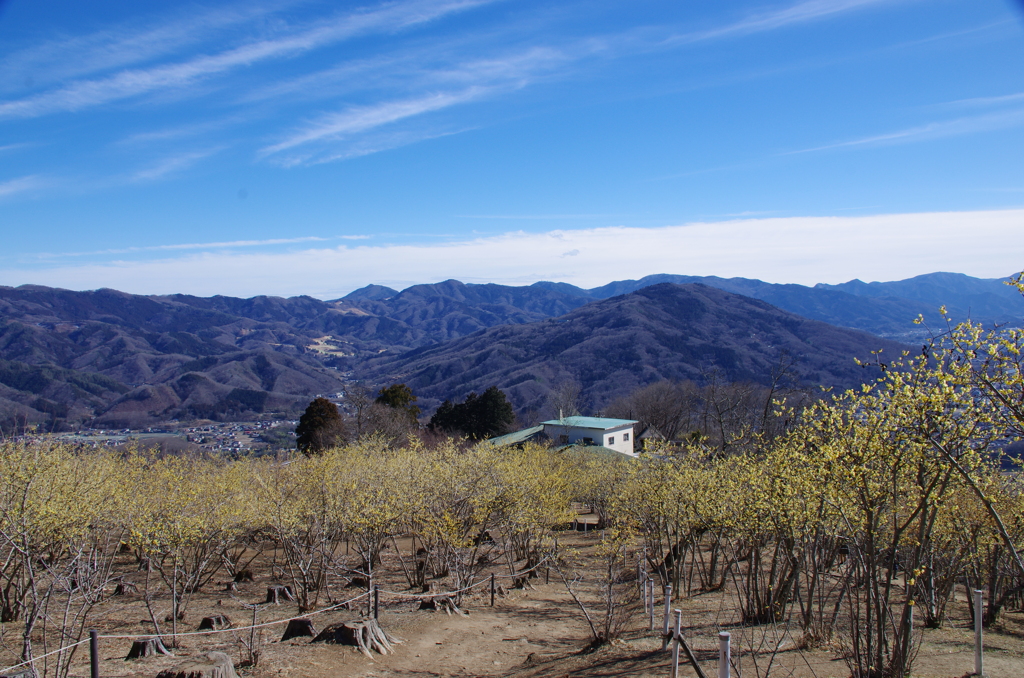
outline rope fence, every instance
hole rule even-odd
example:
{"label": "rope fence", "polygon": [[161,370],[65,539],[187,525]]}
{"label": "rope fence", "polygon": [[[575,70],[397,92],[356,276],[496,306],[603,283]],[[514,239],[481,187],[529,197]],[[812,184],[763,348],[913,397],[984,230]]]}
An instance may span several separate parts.
{"label": "rope fence", "polygon": [[[370,595],[370,592],[365,592],[359,595],[326,608],[297,616],[260,623],[243,627],[233,627],[221,629],[176,633],[172,635],[176,637],[182,636],[209,635],[218,633],[237,632],[277,625],[337,610],[339,608],[366,597]],[[99,639],[134,639],[139,638],[141,634],[131,635],[98,635]]]}
{"label": "rope fence", "polygon": [[20,663],[3,669],[0,673],[7,673],[15,669],[28,665],[33,664],[38,661],[45,658],[74,648],[90,641],[90,639],[84,639],[67,646],[62,646],[61,648]]}
{"label": "rope fence", "polygon": [[[516,579],[536,570],[551,558],[547,556],[532,567],[512,574],[496,574],[456,590],[430,593],[412,594],[376,588],[372,591],[366,591],[356,596],[322,609],[291,617],[239,627],[177,633],[173,637],[188,636],[206,636],[222,633],[236,633],[283,624],[331,612],[372,595],[386,595],[402,598],[422,599],[457,595],[491,582],[493,578]],[[32,664],[42,659],[74,648],[91,641],[87,638],[31,659],[0,670],[1,674]],[[112,635],[102,634],[97,636],[98,639],[117,640],[132,640],[157,634],[136,634],[126,635],[116,634]]]}
{"label": "rope fence", "polygon": [[[429,598],[455,595],[472,589],[478,586],[489,583],[490,577],[453,591],[416,594],[412,594],[387,590],[383,589],[379,589],[380,593],[399,597],[414,598]],[[546,556],[532,567],[512,574],[493,574],[493,578],[516,579],[536,570],[551,558]]]}

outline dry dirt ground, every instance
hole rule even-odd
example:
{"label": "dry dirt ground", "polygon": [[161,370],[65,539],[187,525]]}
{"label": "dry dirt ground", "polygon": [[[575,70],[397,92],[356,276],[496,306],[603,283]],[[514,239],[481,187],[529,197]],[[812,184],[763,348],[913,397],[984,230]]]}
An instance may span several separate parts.
{"label": "dry dirt ground", "polygon": [[[402,677],[507,677],[511,678],[628,676],[660,678],[670,676],[670,654],[662,651],[658,631],[651,632],[639,604],[620,640],[588,652],[589,627],[554,571],[545,585],[543,573],[532,589],[513,590],[491,605],[486,585],[464,599],[465,616],[418,610],[418,600],[382,595],[380,623],[388,632],[405,640],[393,654],[368,658],[352,647],[309,642],[308,637],[279,642],[284,625],[265,627],[260,662],[254,667],[240,666],[239,675],[260,678],[297,675],[309,678]],[[760,642],[766,630],[738,627],[734,595],[727,591],[698,595],[673,604],[683,611],[683,629],[708,677],[717,676],[718,631],[732,632],[734,661],[733,676],[752,678],[763,676],[846,677],[851,674],[836,649],[798,651],[786,629],[769,629],[769,644],[781,642],[779,653],[750,654],[751,642]],[[186,658],[212,650],[226,651],[239,665],[247,654],[238,639],[250,637],[248,630],[222,633],[182,636],[174,656],[125,661],[132,639],[101,639],[101,675],[151,677]],[[924,640],[912,675],[922,678],[958,678],[973,672],[973,637],[963,594],[951,606],[951,622],[942,630],[921,630]],[[235,600],[215,584],[193,601],[179,630],[194,631],[201,617],[224,613],[237,628],[248,624],[252,613],[242,608],[241,601],[260,602],[272,581],[257,572],[256,582],[239,585]],[[986,633],[986,674],[991,678],[1024,678],[1024,612],[1005,613],[1001,626]],[[141,595],[130,594],[106,602],[95,616],[96,627],[106,635],[145,636],[153,631]],[[393,549],[386,554],[384,564],[391,571],[382,588],[406,591]],[[312,616],[316,629],[359,617],[359,611],[340,610]],[[587,572],[581,588],[587,603],[597,612],[599,572]],[[261,610],[260,623],[298,615],[293,602]],[[563,542],[588,554],[597,542],[597,535],[567,534]],[[88,676],[88,653],[84,645],[71,674]],[[16,629],[8,624],[6,646],[17,645]],[[695,676],[692,666],[682,664],[679,676]]]}

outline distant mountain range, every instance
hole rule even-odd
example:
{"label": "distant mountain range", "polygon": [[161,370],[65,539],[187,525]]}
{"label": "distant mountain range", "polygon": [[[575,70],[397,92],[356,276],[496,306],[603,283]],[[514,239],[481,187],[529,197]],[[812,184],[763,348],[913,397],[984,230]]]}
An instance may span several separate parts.
{"label": "distant mountain range", "polygon": [[[630,337],[627,325],[636,327],[638,363],[627,349],[608,364],[629,365],[619,370],[616,384],[642,384],[660,376],[694,374],[695,365],[715,364],[735,378],[754,378],[779,348],[808,357],[801,378],[842,385],[855,378],[848,365],[826,367],[827,361],[855,354],[869,341],[822,329],[782,341],[782,329],[749,332],[781,337],[762,346],[738,339],[755,315],[767,313],[768,305],[750,307],[750,297],[773,305],[781,323],[793,323],[793,314],[907,343],[920,342],[930,330],[911,322],[920,313],[937,327],[937,307],[944,303],[956,319],[969,316],[987,323],[1020,323],[1024,304],[1017,293],[999,282],[943,272],[891,283],[852,282],[833,286],[778,285],[750,279],[657,275],[586,290],[563,283],[541,282],[525,287],[466,284],[453,280],[397,290],[373,284],[332,302],[305,297],[139,296],[108,290],[77,292],[36,286],[0,287],[0,427],[8,431],[15,422],[42,422],[55,428],[88,421],[102,426],[139,426],[175,418],[252,418],[266,411],[298,412],[313,395],[340,391],[346,382],[363,376],[383,382],[398,374],[415,375],[427,399],[462,398],[466,389],[500,377],[499,387],[518,387],[517,403],[533,403],[542,391],[506,381],[526,375],[526,371],[502,373],[495,353],[484,350],[485,343],[512,336],[487,330],[500,326],[521,326],[542,354],[522,353],[535,377],[549,384],[565,372],[585,374],[586,363],[605,360],[597,343],[575,342],[564,328],[573,326],[618,345]],[[732,294],[716,296],[706,288],[697,295],[701,304],[724,307],[673,326],[649,295],[631,299],[618,315],[628,324],[601,329],[597,314],[611,298],[665,283],[702,285]],[[715,334],[731,337],[730,351],[717,357],[689,342]],[[457,367],[478,376],[426,378],[428,357],[450,373]],[[466,350],[482,361],[471,369],[464,360]],[[652,325],[648,311],[666,322],[661,330]],[[805,339],[817,348],[804,350]],[[566,345],[552,354],[558,341]]]}
{"label": "distant mountain range", "polygon": [[[656,274],[637,280],[618,281],[587,290],[565,283],[540,281],[528,287],[465,284],[452,280],[430,285],[416,285],[401,291],[373,284],[350,293],[338,302],[380,317],[392,318],[411,326],[454,326],[453,317],[461,320],[466,307],[478,309],[466,328],[495,325],[488,313],[509,317],[508,322],[528,322],[542,317],[553,317],[591,301],[625,294],[653,285],[665,283],[686,284],[697,283],[765,301],[784,310],[809,318],[890,338],[914,343],[927,339],[943,325],[938,310],[944,304],[954,322],[969,318],[987,324],[1020,324],[1024,319],[1024,304],[1019,293],[1000,279],[980,279],[956,273],[931,273],[901,281],[864,283],[858,280],[838,285],[819,284],[813,287],[793,284],[774,284],[752,279]],[[920,314],[926,318],[926,326],[913,323]],[[457,331],[445,333],[445,339],[460,336]],[[521,314],[509,313],[508,306],[516,307]]]}
{"label": "distant mountain range", "polygon": [[409,385],[429,409],[445,398],[458,397],[496,385],[506,391],[517,410],[541,410],[551,391],[567,380],[578,383],[584,400],[594,411],[643,385],[664,379],[703,380],[712,369],[725,381],[767,382],[782,363],[792,362],[789,385],[852,387],[875,377],[856,364],[854,358],[870,360],[872,351],[883,350],[883,356],[896,357],[906,347],[901,343],[788,313],[761,301],[700,284],[661,284],[644,287],[635,292],[589,303],[563,316],[522,325],[502,325],[432,347],[421,348],[396,356],[383,356],[365,361],[359,373],[372,381],[400,381]]}
{"label": "distant mountain range", "polygon": [[303,298],[288,299],[260,298],[242,300],[219,297],[205,299],[183,296],[147,297],[106,290],[78,292],[25,285],[18,288],[0,287],[0,426],[5,432],[35,421],[58,428],[88,421],[100,426],[140,426],[177,418],[247,418],[264,411],[294,411],[308,402],[308,394],[339,390],[343,379],[308,349],[320,331],[293,327],[293,323],[323,315],[324,302]]}

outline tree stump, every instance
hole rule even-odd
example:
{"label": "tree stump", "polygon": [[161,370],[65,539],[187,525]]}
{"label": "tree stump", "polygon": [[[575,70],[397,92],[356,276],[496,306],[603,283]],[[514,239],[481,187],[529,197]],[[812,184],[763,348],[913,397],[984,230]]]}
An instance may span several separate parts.
{"label": "tree stump", "polygon": [[137,585],[131,582],[119,581],[116,586],[113,595],[118,596],[126,595],[129,592],[138,593],[138,589]]}
{"label": "tree stump", "polygon": [[317,635],[314,627],[310,619],[304,618],[290,620],[281,639],[281,643],[296,637],[314,637]]}
{"label": "tree stump", "polygon": [[32,667],[24,667],[20,669],[16,669],[0,674],[0,678],[37,678],[37,674]]}
{"label": "tree stump", "polygon": [[156,678],[238,678],[230,657],[222,652],[210,652],[191,659],[175,667],[159,672]]}
{"label": "tree stump", "polygon": [[128,654],[125,660],[136,659],[158,655],[173,656],[169,650],[164,645],[159,637],[153,637],[151,638],[141,638],[134,641]]}
{"label": "tree stump", "polygon": [[204,617],[199,624],[198,630],[217,630],[229,628],[231,627],[231,621],[224,615],[214,615],[212,616]]}
{"label": "tree stump", "polygon": [[274,586],[268,587],[265,603],[270,603],[279,604],[281,599],[289,601],[295,601],[295,598],[291,589],[289,586],[276,585]]}
{"label": "tree stump", "polygon": [[460,615],[465,616],[466,613],[459,608],[450,596],[435,596],[422,599],[419,608],[420,610],[445,611],[449,616],[454,613]]}
{"label": "tree stump", "polygon": [[531,585],[526,575],[513,577],[512,584],[512,588],[524,590],[528,589],[533,590],[535,587]]}
{"label": "tree stump", "polygon": [[375,619],[370,618],[350,621],[327,627],[311,641],[350,645],[358,647],[361,652],[372,659],[371,649],[376,651],[380,654],[385,655],[394,650],[393,645],[404,641],[387,634]]}

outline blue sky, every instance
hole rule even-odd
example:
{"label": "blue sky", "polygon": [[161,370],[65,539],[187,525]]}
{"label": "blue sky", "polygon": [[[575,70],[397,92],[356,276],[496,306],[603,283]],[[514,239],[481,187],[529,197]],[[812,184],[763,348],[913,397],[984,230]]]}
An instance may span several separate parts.
{"label": "blue sky", "polygon": [[998,278],[1024,267],[1024,4],[1007,0],[764,0],[757,2],[402,0],[383,3],[275,1],[167,3],[0,0],[0,285],[43,284],[80,290],[107,286],[138,293],[311,295],[331,299],[370,282],[400,287],[445,279],[525,285],[545,278],[587,286],[660,272],[748,277],[802,283],[897,279],[940,269]]}

